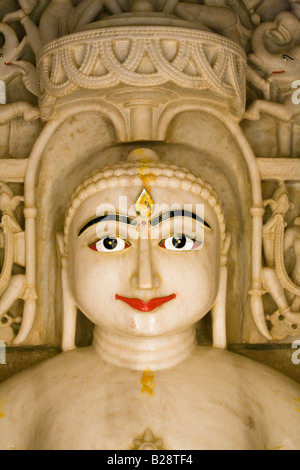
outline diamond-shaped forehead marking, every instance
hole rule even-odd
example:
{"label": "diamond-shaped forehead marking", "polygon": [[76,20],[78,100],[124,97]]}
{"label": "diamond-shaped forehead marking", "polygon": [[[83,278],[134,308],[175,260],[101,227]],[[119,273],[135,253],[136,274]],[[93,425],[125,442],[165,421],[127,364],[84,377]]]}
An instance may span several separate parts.
{"label": "diamond-shaped forehead marking", "polygon": [[137,200],[135,204],[135,209],[138,215],[140,215],[144,218],[149,218],[152,212],[152,209],[154,205],[154,202],[150,193],[145,189],[144,188],[142,192],[140,195]]}

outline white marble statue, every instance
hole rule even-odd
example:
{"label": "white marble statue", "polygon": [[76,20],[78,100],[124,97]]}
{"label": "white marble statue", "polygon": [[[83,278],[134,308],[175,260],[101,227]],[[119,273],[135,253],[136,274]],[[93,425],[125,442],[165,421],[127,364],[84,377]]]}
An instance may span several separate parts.
{"label": "white marble statue", "polygon": [[[3,44],[0,50],[0,80],[6,84],[7,103],[0,106],[0,363],[11,362],[5,348],[13,345],[21,363],[27,354],[17,347],[62,347],[62,353],[9,379],[0,385],[0,449],[27,450],[97,449],[102,450],[186,450],[191,449],[300,450],[300,385],[274,370],[226,350],[228,344],[264,345],[269,341],[291,343],[299,334],[299,284],[300,257],[299,200],[300,159],[295,157],[299,143],[298,105],[291,100],[298,82],[300,32],[299,0],[34,0],[20,0],[1,5]],[[80,349],[78,337],[84,330],[78,323],[82,313],[94,326],[92,345]],[[205,327],[208,331],[207,346],[197,344]]]}
{"label": "white marble statue", "polygon": [[[141,149],[130,152],[126,162],[101,169],[82,183],[73,196],[65,221],[65,233],[57,236],[62,259],[62,273],[64,312],[64,353],[9,380],[0,387],[0,449],[183,449],[242,449],[253,450],[298,449],[300,445],[299,385],[264,366],[217,348],[198,347],[195,342],[195,324],[212,309],[214,346],[224,347],[226,342],[224,319],[229,241],[222,206],[215,191],[206,181],[187,170],[160,161],[153,151]],[[78,307],[95,325],[93,346],[85,349],[74,349],[76,311]]]}

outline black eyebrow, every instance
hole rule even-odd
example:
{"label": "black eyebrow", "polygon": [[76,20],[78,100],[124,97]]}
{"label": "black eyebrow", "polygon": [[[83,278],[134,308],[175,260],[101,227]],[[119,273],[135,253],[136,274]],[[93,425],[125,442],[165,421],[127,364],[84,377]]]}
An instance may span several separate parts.
{"label": "black eyebrow", "polygon": [[292,60],[294,61],[295,59],[287,54],[283,54],[282,57],[287,57]]}
{"label": "black eyebrow", "polygon": [[118,214],[108,214],[96,218],[90,221],[79,231],[78,236],[79,237],[89,228],[92,226],[101,222],[106,222],[110,221],[122,223],[129,225],[137,226],[137,221],[129,217]]}
{"label": "black eyebrow", "polygon": [[210,229],[211,229],[210,225],[205,221],[197,215],[191,212],[190,212],[183,210],[174,210],[176,211],[172,211],[161,214],[152,220],[150,223],[152,227],[156,227],[157,226],[161,223],[167,220],[172,219],[176,217],[188,217],[198,221]]}

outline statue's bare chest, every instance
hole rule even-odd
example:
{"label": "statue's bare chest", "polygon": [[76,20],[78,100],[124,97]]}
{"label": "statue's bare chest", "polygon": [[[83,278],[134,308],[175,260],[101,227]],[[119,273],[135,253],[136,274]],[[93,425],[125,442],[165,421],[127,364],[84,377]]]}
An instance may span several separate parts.
{"label": "statue's bare chest", "polygon": [[96,382],[93,378],[80,384],[75,382],[66,389],[64,398],[56,399],[53,393],[51,397],[52,403],[44,417],[43,425],[47,431],[42,432],[36,444],[37,448],[44,449],[101,449],[105,450],[150,449],[154,450],[161,449],[171,450],[227,448],[248,449],[259,447],[258,428],[255,414],[246,403],[242,403],[236,390],[229,396],[214,388],[212,383],[202,387],[193,381],[181,380],[174,376],[172,381],[161,374],[148,382],[142,374],[129,372],[129,377],[112,376],[109,381]]}

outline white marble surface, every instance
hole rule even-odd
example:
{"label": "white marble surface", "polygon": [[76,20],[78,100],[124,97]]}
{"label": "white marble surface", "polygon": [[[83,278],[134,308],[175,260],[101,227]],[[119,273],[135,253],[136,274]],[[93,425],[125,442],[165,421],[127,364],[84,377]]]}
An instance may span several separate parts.
{"label": "white marble surface", "polygon": [[[96,325],[93,347],[66,352],[9,380],[0,387],[0,449],[130,449],[153,436],[153,444],[170,450],[201,449],[299,449],[299,385],[265,367],[215,348],[199,348],[195,343],[195,324],[211,311],[213,345],[225,349],[227,341],[263,343],[297,335],[299,324],[299,217],[296,194],[295,163],[288,169],[284,158],[299,160],[299,107],[295,99],[300,43],[300,2],[296,0],[231,1],[206,0],[202,2],[137,0],[79,1],[74,6],[70,0],[20,0],[16,4],[0,2],[4,41],[1,47],[0,78],[6,85],[7,103],[0,106],[0,155],[4,181],[0,186],[1,231],[0,244],[4,260],[0,275],[0,298],[1,338],[14,345],[61,345],[65,351],[75,348],[77,308]],[[160,225],[158,238],[149,235],[149,220],[132,235],[124,234],[121,226],[114,234],[121,249],[111,253],[103,252],[104,236],[96,232],[96,225],[79,235],[81,228],[98,215],[99,204],[118,206],[119,196],[127,196],[132,218],[137,215],[135,203],[144,189],[157,204],[205,206],[205,240],[183,233],[179,218],[173,219],[168,237]],[[84,178],[114,162],[118,173],[108,171],[76,196],[65,227],[65,215],[74,190]],[[292,197],[287,187],[283,199],[276,199],[276,188],[265,201],[261,180],[270,177],[279,183],[293,178]],[[188,235],[187,249],[176,253],[174,237]],[[120,176],[127,158],[137,163],[131,174]],[[133,300],[145,308],[162,297],[166,301],[155,309],[142,311]],[[256,158],[281,157],[272,168]],[[13,316],[11,309],[19,302],[24,302],[23,314]],[[132,160],[133,153],[144,155],[144,161]],[[145,158],[154,164],[145,170]],[[189,170],[175,169],[167,161]],[[293,250],[294,260],[285,261]],[[21,324],[18,333],[12,322]]]}
{"label": "white marble surface", "polygon": [[138,439],[149,427],[157,438],[162,438],[165,450],[188,450],[192,449],[215,450],[270,450],[299,449],[299,386],[272,370],[249,360],[229,353],[208,348],[197,348],[190,357],[176,366],[154,373],[154,396],[141,392],[142,373],[115,366],[100,359],[93,349],[86,349],[63,354],[12,379],[0,388],[1,408],[0,448],[45,450],[84,449],[120,450],[133,448],[133,439]]}

